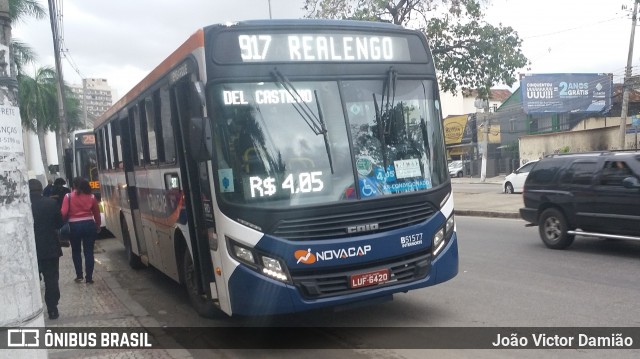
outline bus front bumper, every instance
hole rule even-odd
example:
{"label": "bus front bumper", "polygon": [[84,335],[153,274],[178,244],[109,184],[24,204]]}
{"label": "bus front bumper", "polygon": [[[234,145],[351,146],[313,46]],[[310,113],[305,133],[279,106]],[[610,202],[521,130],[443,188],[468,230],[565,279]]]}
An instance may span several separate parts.
{"label": "bus front bumper", "polygon": [[447,281],[457,275],[459,262],[457,240],[457,233],[454,232],[444,249],[432,260],[429,272],[424,278],[409,282],[369,287],[367,290],[360,290],[353,293],[315,299],[304,298],[299,289],[293,285],[284,283],[265,277],[243,265],[238,266],[232,275],[229,282],[229,290],[232,314],[258,316],[290,313],[329,307],[334,307],[374,300],[378,298],[387,297],[397,293],[430,286]]}

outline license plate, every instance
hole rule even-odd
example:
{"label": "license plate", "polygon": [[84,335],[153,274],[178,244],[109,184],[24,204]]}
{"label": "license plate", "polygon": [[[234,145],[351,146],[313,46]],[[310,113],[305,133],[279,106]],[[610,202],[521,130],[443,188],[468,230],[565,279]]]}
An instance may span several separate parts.
{"label": "license plate", "polygon": [[381,284],[387,282],[390,278],[389,269],[383,269],[375,271],[351,275],[350,280],[350,288],[358,288],[375,285]]}

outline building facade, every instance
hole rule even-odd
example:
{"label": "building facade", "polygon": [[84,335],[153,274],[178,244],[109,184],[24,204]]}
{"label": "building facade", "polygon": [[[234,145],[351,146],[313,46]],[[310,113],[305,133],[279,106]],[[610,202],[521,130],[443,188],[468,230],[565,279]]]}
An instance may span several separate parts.
{"label": "building facade", "polygon": [[75,84],[69,85],[72,94],[79,102],[81,110],[80,117],[84,124],[84,128],[93,128],[93,124],[94,120],[104,113],[106,110],[112,106],[115,98],[115,94],[113,90],[109,85],[107,79],[95,78],[88,78],[83,80],[84,84]]}
{"label": "building facade", "polygon": [[[619,149],[618,136],[619,131],[623,88],[622,84],[614,84],[611,101],[612,107],[604,113],[573,113],[571,112],[528,115],[523,110],[520,89],[516,90],[513,94],[498,110],[494,115],[493,122],[500,124],[501,148],[517,148],[519,165],[551,154],[562,152],[579,152],[615,150]],[[626,148],[636,149],[639,144],[636,132],[638,129],[632,125],[632,118],[640,113],[640,92],[633,90],[630,92],[627,121]]]}

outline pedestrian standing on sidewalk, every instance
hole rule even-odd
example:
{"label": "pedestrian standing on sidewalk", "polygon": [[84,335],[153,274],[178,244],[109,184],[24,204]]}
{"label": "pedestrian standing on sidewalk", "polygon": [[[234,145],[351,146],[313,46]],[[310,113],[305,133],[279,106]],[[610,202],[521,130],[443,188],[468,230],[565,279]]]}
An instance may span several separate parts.
{"label": "pedestrian standing on sidewalk", "polygon": [[43,197],[42,193],[43,189],[40,181],[36,179],[30,179],[28,183],[30,192],[31,205],[34,221],[34,230],[38,263],[38,269],[44,279],[45,291],[44,297],[48,313],[50,319],[56,319],[59,317],[58,304],[60,296],[59,285],[59,257],[62,256],[62,252],[57,232],[63,223],[59,205],[54,199]]}
{"label": "pedestrian standing on sidewalk", "polygon": [[64,196],[69,193],[70,193],[70,191],[66,186],[65,188],[66,182],[63,178],[56,178],[53,184],[53,187],[50,193],[50,197],[56,199],[60,207],[62,205],[62,201]]}
{"label": "pedestrian standing on sidewalk", "polygon": [[72,251],[72,257],[76,273],[76,277],[75,281],[79,283],[83,281],[82,255],[84,252],[85,268],[85,275],[84,280],[89,284],[93,284],[94,257],[93,253],[94,249],[94,244],[101,227],[101,219],[98,204],[87,180],[81,177],[77,177],[73,179],[73,191],[64,196],[62,203],[62,217],[68,220],[70,227],[70,239]]}
{"label": "pedestrian standing on sidewalk", "polygon": [[53,189],[53,180],[49,179],[48,178],[48,183],[46,187],[43,190],[42,195],[45,197],[50,197]]}

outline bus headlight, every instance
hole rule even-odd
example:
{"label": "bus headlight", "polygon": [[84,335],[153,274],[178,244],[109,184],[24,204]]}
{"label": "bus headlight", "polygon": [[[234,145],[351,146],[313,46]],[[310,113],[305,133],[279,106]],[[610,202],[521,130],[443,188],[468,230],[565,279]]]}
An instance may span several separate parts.
{"label": "bus headlight", "polygon": [[442,228],[438,231],[437,231],[433,238],[433,254],[434,256],[438,254],[438,253],[442,248],[444,244],[444,229]]}
{"label": "bus headlight", "polygon": [[289,282],[289,277],[287,274],[286,267],[282,261],[240,244],[227,236],[226,238],[229,245],[228,247],[231,255],[233,258],[246,265],[252,269],[270,278],[283,282]]}
{"label": "bus headlight", "polygon": [[266,256],[262,256],[262,260],[263,268],[262,272],[266,275],[275,279],[282,281],[287,281],[287,276],[282,267],[280,261]]}
{"label": "bus headlight", "polygon": [[451,238],[453,234],[455,226],[455,221],[453,213],[446,221],[443,227],[440,228],[433,237],[433,241],[432,252],[434,257],[443,249],[446,244]]}
{"label": "bus headlight", "polygon": [[233,248],[234,254],[236,258],[248,263],[255,264],[253,253],[248,249],[247,248],[236,245],[234,245]]}
{"label": "bus headlight", "polygon": [[454,229],[455,225],[454,215],[453,214],[446,220],[445,232],[448,238],[451,235]]}

